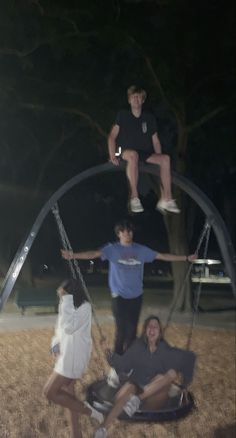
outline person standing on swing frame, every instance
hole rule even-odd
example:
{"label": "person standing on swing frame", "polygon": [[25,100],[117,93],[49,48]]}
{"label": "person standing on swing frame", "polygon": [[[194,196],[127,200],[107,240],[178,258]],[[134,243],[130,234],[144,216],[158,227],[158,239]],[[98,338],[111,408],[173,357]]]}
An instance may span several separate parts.
{"label": "person standing on swing frame", "polygon": [[66,250],[61,250],[62,257],[68,260],[75,259],[81,259],[90,260],[100,258],[109,262],[109,286],[111,291],[112,303],[112,310],[116,325],[114,351],[121,356],[132,343],[136,337],[138,323],[141,310],[143,294],[143,286],[144,264],[156,260],[180,262],[192,261],[198,257],[194,254],[190,255],[178,255],[167,253],[160,253],[148,247],[134,242],[133,237],[134,228],[132,223],[126,219],[117,223],[115,227],[115,233],[118,238],[118,242],[111,243],[107,244],[100,249],[80,252],[74,252]]}
{"label": "person standing on swing frame", "polygon": [[172,196],[171,185],[171,180],[170,159],[168,155],[162,153],[161,143],[158,137],[155,117],[150,113],[143,110],[143,105],[147,95],[145,90],[133,85],[128,88],[127,92],[128,102],[130,106],[130,110],[123,110],[119,111],[114,124],[112,127],[108,137],[108,147],[110,160],[113,165],[118,166],[120,161],[116,154],[117,147],[121,149],[121,159],[127,162],[126,173],[130,191],[129,208],[132,213],[140,213],[144,211],[143,207],[139,198],[137,186],[138,184],[138,165],[139,161],[158,165],[160,167],[161,197],[156,206],[158,210],[165,214],[166,212],[179,213],[181,212]]}

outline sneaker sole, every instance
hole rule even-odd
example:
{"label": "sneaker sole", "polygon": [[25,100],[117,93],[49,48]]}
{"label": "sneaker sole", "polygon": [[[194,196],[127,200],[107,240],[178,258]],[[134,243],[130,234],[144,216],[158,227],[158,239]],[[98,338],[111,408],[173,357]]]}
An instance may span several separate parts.
{"label": "sneaker sole", "polygon": [[104,404],[106,403],[101,403],[94,401],[93,404],[94,408],[98,410],[100,412],[104,414],[107,414],[112,407],[112,404],[106,405]]}
{"label": "sneaker sole", "polygon": [[133,208],[133,211],[128,203],[128,211],[131,213],[135,213],[133,214],[140,213],[144,212],[144,210],[145,209],[141,208],[134,210]]}
{"label": "sneaker sole", "polygon": [[162,215],[166,215],[167,214],[167,210],[162,208],[158,206],[157,205],[156,210],[159,211]]}
{"label": "sneaker sole", "polygon": [[167,208],[165,209],[160,207],[156,207],[156,210],[160,211],[163,215],[166,215],[168,212],[178,214],[182,211],[180,210],[169,209]]}
{"label": "sneaker sole", "polygon": [[131,213],[140,213],[144,212],[144,209],[140,209],[134,210],[130,209]]}
{"label": "sneaker sole", "polygon": [[168,212],[179,214],[181,211],[180,210],[170,209],[166,209],[167,213]]}

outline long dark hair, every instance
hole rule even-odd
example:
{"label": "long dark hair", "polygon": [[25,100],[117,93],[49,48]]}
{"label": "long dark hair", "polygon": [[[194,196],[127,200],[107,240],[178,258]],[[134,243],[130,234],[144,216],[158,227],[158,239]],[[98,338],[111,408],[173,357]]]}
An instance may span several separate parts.
{"label": "long dark hair", "polygon": [[159,341],[163,339],[163,330],[162,325],[158,316],[154,315],[150,315],[150,316],[146,318],[143,324],[142,332],[141,337],[144,341],[146,343],[147,343],[147,339],[146,334],[147,327],[150,321],[152,320],[156,320],[158,323],[160,329],[160,333],[158,339],[157,338],[157,343],[158,345]]}
{"label": "long dark hair", "polygon": [[84,302],[89,301],[81,284],[80,280],[76,279],[68,279],[64,281],[63,281],[61,285],[59,286],[61,287],[69,294],[73,295],[73,297],[74,307],[77,308],[81,306]]}

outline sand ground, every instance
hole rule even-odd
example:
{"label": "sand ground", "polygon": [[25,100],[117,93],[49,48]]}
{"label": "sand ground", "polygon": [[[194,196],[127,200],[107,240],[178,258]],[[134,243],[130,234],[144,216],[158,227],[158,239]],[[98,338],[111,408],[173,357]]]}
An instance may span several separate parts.
{"label": "sand ground", "polygon": [[[1,332],[0,345],[0,438],[51,438],[70,438],[67,415],[63,409],[57,406],[49,405],[42,395],[42,388],[53,367],[53,362],[49,352],[49,347],[56,315],[29,315],[25,317],[1,314],[0,321],[0,328]],[[235,438],[235,349],[234,320],[233,314],[228,319],[228,324],[211,324],[207,326],[203,323],[195,327],[192,338],[191,347],[198,355],[198,362],[195,377],[190,389],[194,395],[196,403],[196,408],[191,414],[177,422],[136,424],[117,421],[109,432],[109,437],[145,438],[172,438],[176,437],[187,438]],[[77,394],[80,399],[85,399],[87,385],[97,379],[102,377],[107,368],[99,344],[98,331],[94,325],[93,330],[94,340],[98,348],[94,348],[89,368],[82,380],[77,383]],[[185,347],[189,331],[189,325],[186,317],[172,322],[167,332],[167,340],[176,346]],[[114,334],[113,323],[110,312],[99,310],[99,318],[103,331],[112,344]],[[95,427],[88,417],[81,417],[81,424],[84,438],[92,438]]]}

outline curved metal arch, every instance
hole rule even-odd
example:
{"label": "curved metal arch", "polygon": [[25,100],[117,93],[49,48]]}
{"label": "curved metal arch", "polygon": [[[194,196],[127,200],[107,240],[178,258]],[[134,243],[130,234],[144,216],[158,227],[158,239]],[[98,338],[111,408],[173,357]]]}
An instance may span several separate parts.
{"label": "curved metal arch", "polygon": [[[73,177],[61,186],[50,198],[43,206],[36,219],[26,240],[22,243],[17,251],[2,285],[0,296],[0,310],[2,309],[12,290],[28,254],[40,228],[45,218],[51,209],[58,200],[73,187],[85,180],[99,174],[110,172],[119,172],[125,170],[125,163],[121,163],[120,166],[114,166],[110,163],[105,163],[89,169]],[[186,178],[172,171],[172,182],[190,196],[199,206],[205,214],[209,223],[214,229],[227,271],[230,278],[234,295],[236,298],[236,282],[235,269],[236,259],[233,246],[225,224],[217,209],[207,196],[194,184]],[[139,170],[159,177],[159,167],[154,165],[140,163]]]}

